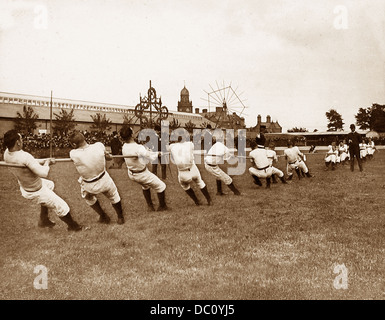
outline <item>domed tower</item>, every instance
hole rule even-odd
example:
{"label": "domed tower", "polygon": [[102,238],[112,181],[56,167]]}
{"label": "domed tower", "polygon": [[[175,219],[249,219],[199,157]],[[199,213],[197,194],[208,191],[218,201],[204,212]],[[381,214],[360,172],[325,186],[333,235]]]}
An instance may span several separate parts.
{"label": "domed tower", "polygon": [[189,99],[189,92],[186,88],[185,85],[184,87],[181,91],[181,98],[179,102],[178,101],[178,106],[177,108],[178,112],[185,112],[192,113],[193,108],[192,103]]}

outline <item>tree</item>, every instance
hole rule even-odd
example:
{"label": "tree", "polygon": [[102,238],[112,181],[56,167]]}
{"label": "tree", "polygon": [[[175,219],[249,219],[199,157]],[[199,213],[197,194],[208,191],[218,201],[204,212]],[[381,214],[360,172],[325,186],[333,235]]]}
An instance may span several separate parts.
{"label": "tree", "polygon": [[359,108],[358,112],[355,116],[356,120],[356,124],[358,125],[360,129],[365,130],[370,129],[370,118],[371,108]]}
{"label": "tree", "polygon": [[385,132],[385,105],[373,104],[371,114],[371,120],[370,125],[371,123],[371,129],[378,132]]}
{"label": "tree", "polygon": [[106,118],[106,114],[104,114],[96,113],[95,115],[91,115],[91,117],[94,122],[91,127],[91,129],[95,129],[99,134],[103,133],[107,130],[111,129],[111,127],[110,125],[112,121],[111,120]]}
{"label": "tree", "polygon": [[15,129],[20,132],[25,133],[33,133],[33,132],[37,127],[36,122],[38,118],[38,116],[30,105],[28,108],[25,104],[23,107],[23,113],[17,112],[17,117],[15,121]]}
{"label": "tree", "polygon": [[328,130],[326,131],[332,131],[343,130],[343,127],[344,123],[341,115],[334,109],[330,109],[327,113],[326,111],[326,116],[329,122],[327,126]]}
{"label": "tree", "polygon": [[169,124],[169,128],[172,130],[176,130],[174,129],[180,128],[181,125],[177,119],[173,118],[171,122]]}
{"label": "tree", "polygon": [[209,122],[206,122],[206,121],[202,123],[201,122],[200,127],[203,129],[207,128],[207,127],[209,124]]}
{"label": "tree", "polygon": [[59,133],[60,134],[66,135],[70,130],[74,129],[76,125],[74,115],[73,116],[74,109],[71,109],[68,113],[65,109],[61,109],[59,114],[55,113],[54,114],[55,118],[55,122],[53,127],[54,131]]}
{"label": "tree", "polygon": [[358,112],[355,116],[357,124],[361,130],[365,130],[370,129],[368,130],[373,130],[379,132],[385,132],[385,105],[374,104],[370,107],[366,108],[359,108]]}
{"label": "tree", "polygon": [[192,133],[194,128],[196,128],[196,126],[190,119],[185,125],[185,129],[190,133]]}
{"label": "tree", "polygon": [[129,116],[128,114],[124,114],[123,117],[123,124],[130,124],[132,123],[135,116],[136,115]]}
{"label": "tree", "polygon": [[289,133],[298,132],[307,132],[309,131],[305,128],[301,128],[303,127],[299,128],[295,127],[286,131]]}

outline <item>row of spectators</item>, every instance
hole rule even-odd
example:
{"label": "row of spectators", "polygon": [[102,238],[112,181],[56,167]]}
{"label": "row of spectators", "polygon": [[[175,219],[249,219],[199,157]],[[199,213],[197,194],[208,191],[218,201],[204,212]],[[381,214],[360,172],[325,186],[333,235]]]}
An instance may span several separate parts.
{"label": "row of spectators", "polygon": [[[23,150],[24,150],[34,155],[37,155],[37,151],[39,151],[50,148],[51,138],[50,134],[23,134]],[[113,136],[112,134],[108,134],[95,132],[89,132],[86,130],[82,132],[86,139],[87,143],[103,142],[104,145],[109,146]],[[55,150],[62,149],[71,149],[71,146],[69,142],[69,135],[54,134],[52,138],[52,145]],[[1,154],[0,157],[2,161],[3,154],[6,148],[3,143],[3,137],[0,137],[0,150]]]}
{"label": "row of spectators", "polygon": [[[24,148],[23,146],[23,150],[39,148],[37,149],[46,148],[50,148],[51,138],[50,134],[46,134],[36,135],[31,134],[29,135],[23,136]],[[83,131],[83,133],[86,139],[87,143],[93,143],[99,141],[106,145],[109,145],[111,138],[112,140],[112,135],[102,133]],[[68,137],[68,135],[59,135],[53,134],[52,141],[53,147],[58,148],[71,148]]]}

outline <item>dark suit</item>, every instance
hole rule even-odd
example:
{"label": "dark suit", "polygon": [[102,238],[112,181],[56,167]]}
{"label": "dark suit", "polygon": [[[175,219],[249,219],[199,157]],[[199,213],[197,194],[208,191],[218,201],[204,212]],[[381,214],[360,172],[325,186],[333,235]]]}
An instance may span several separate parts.
{"label": "dark suit", "polygon": [[350,165],[351,171],[354,171],[354,157],[356,157],[360,171],[363,171],[361,158],[360,155],[360,150],[359,145],[362,141],[362,138],[360,134],[356,132],[350,132],[347,137],[348,141],[350,158]]}
{"label": "dark suit", "polygon": [[[110,144],[111,150],[112,155],[121,155],[122,153],[122,144],[119,138],[115,137],[111,140]],[[115,158],[114,157],[113,162],[109,168],[110,169],[116,168],[121,168],[123,163],[124,163],[124,159],[122,158]]]}
{"label": "dark suit", "polygon": [[[167,155],[161,155],[163,156],[158,156],[158,158],[152,162],[152,174],[153,172],[157,176],[157,172],[158,164],[162,165],[161,166],[161,175],[163,180],[167,178],[167,170],[168,159]],[[166,147],[162,145],[162,141],[160,136],[156,134],[157,146],[153,146],[151,147],[152,151],[157,152],[167,152]]]}

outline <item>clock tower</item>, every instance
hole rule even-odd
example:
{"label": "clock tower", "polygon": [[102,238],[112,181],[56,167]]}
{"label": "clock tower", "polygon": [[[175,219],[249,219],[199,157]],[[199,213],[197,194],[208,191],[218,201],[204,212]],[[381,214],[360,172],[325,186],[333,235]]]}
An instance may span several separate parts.
{"label": "clock tower", "polygon": [[193,111],[192,103],[189,99],[189,92],[186,88],[185,85],[184,87],[181,91],[180,95],[181,95],[180,101],[178,102],[178,106],[177,108],[178,112],[183,112],[192,113]]}

